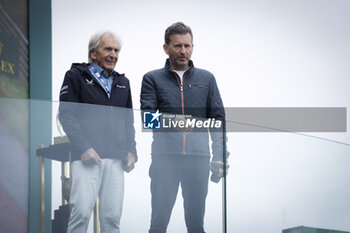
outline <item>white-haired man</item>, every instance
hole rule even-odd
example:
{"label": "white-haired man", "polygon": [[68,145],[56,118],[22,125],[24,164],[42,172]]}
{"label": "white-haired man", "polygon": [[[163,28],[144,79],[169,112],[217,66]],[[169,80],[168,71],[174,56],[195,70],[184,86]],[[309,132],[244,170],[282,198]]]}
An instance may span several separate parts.
{"label": "white-haired man", "polygon": [[121,44],[118,38],[112,33],[107,31],[94,34],[91,38],[89,44],[89,63],[74,63],[65,76],[60,93],[60,120],[64,130],[67,134],[72,145],[71,156],[72,187],[70,196],[71,214],[68,226],[68,233],[83,233],[87,231],[90,217],[97,197],[99,197],[99,208],[101,233],[119,233],[120,220],[122,209],[124,189],[124,171],[129,172],[133,169],[137,158],[134,134],[131,93],[128,79],[114,70],[116,64],[118,60]]}

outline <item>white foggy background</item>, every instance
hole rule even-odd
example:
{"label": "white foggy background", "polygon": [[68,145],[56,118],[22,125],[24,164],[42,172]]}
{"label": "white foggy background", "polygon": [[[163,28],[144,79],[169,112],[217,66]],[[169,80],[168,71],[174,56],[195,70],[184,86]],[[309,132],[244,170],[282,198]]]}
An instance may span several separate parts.
{"label": "white foggy background", "polygon": [[[139,98],[142,78],[144,73],[164,66],[166,56],[162,49],[165,28],[177,21],[182,21],[193,29],[194,37],[194,49],[192,59],[196,67],[207,69],[215,75],[225,107],[350,107],[350,99],[348,94],[350,66],[350,14],[350,0],[293,0],[287,1],[273,0],[191,1],[135,1],[103,0],[98,2],[89,0],[84,1],[52,0],[53,74],[53,101],[59,100],[59,91],[65,73],[73,62],[87,62],[87,46],[90,36],[97,30],[106,29],[114,31],[121,37],[123,44],[116,70],[130,78],[135,109],[139,109]],[[310,134],[324,139],[287,133],[229,133],[230,172],[227,178],[228,200],[228,232],[263,233],[280,233],[284,229],[301,225],[350,231],[350,198],[349,177],[350,147],[341,143],[350,143],[349,135],[345,133],[328,133]],[[150,162],[150,152],[151,134],[140,133],[139,115],[135,112],[136,137],[139,160],[134,171],[126,176],[125,202],[121,225],[123,232],[130,232],[130,226],[137,230],[131,232],[147,232],[150,216],[150,196],[148,170]],[[208,233],[220,232],[221,222],[221,186],[210,183],[205,222]],[[185,232],[180,194],[169,227],[169,232]],[[59,197],[53,196],[53,210],[59,205]],[[53,185],[53,194],[60,193],[60,184]],[[59,177],[59,167],[54,164],[53,172]]]}

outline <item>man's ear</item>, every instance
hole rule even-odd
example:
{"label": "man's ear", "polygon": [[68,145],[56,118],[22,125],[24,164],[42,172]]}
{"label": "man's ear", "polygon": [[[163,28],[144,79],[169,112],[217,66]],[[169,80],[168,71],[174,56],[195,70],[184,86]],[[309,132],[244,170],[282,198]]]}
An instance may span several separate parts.
{"label": "man's ear", "polygon": [[168,52],[168,45],[166,44],[163,45],[164,52],[168,55],[169,55]]}
{"label": "man's ear", "polygon": [[94,60],[96,59],[96,51],[92,51],[90,54],[93,61]]}

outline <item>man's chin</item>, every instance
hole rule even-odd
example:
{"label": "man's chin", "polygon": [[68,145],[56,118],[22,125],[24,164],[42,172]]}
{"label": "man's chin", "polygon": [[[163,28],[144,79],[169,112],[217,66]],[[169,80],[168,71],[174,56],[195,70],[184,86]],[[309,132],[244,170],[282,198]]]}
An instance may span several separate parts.
{"label": "man's chin", "polygon": [[187,66],[189,62],[188,60],[179,60],[181,61],[177,61],[178,66]]}
{"label": "man's chin", "polygon": [[115,65],[108,65],[110,66],[106,66],[105,69],[107,72],[110,72],[114,69]]}

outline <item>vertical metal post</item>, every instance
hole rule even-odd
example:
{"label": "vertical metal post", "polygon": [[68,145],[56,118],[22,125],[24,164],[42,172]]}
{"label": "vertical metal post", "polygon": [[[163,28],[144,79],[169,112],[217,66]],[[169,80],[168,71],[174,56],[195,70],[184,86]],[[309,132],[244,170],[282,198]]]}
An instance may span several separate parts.
{"label": "vertical metal post", "polygon": [[[224,174],[223,181],[223,233],[227,233],[227,198],[226,181],[226,174]],[[224,168],[224,172],[226,173],[226,168]]]}
{"label": "vertical metal post", "polygon": [[[66,177],[67,177],[68,173],[67,175],[67,162],[61,162],[61,176]],[[67,203],[67,202],[64,198],[62,194],[62,205],[66,205]]]}
{"label": "vertical metal post", "polygon": [[97,198],[96,201],[94,209],[94,221],[93,223],[94,233],[99,233],[100,229],[99,218],[99,210],[98,212],[99,201]]}
{"label": "vertical metal post", "polygon": [[[40,156],[38,159],[39,165],[39,233],[44,233],[45,225],[45,175],[44,158]],[[41,145],[40,144],[39,148],[43,148],[45,146]]]}
{"label": "vertical metal post", "polygon": [[227,149],[226,145],[227,141],[226,134],[226,120],[224,120],[223,129],[223,168],[224,172],[222,180],[223,180],[223,233],[227,233],[227,184],[226,180],[227,170]]}
{"label": "vertical metal post", "polygon": [[69,151],[69,177],[72,178],[72,174],[71,163],[71,151]]}

